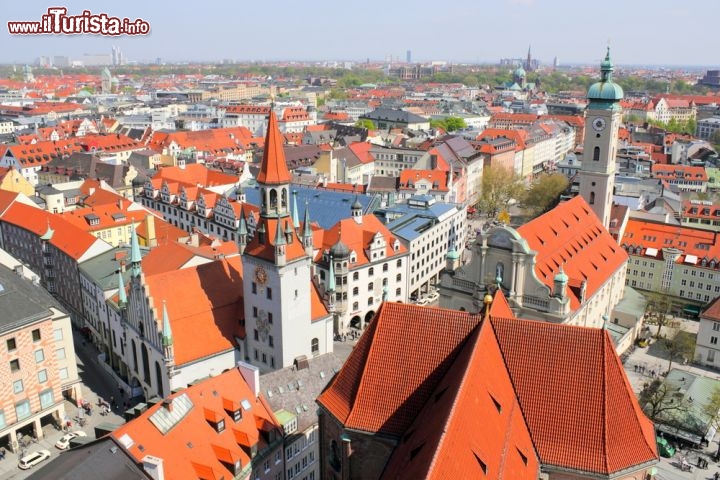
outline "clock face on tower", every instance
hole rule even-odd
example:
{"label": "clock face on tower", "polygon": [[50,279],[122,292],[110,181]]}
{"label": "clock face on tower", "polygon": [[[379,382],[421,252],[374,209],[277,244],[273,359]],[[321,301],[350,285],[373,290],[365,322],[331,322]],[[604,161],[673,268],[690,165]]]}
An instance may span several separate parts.
{"label": "clock face on tower", "polygon": [[605,119],[601,118],[602,117],[598,117],[593,120],[592,125],[592,126],[594,130],[599,132],[605,129],[606,123]]}
{"label": "clock face on tower", "polygon": [[255,275],[255,279],[258,283],[262,285],[266,284],[268,278],[267,273],[263,267],[258,265],[255,269],[254,273]]}

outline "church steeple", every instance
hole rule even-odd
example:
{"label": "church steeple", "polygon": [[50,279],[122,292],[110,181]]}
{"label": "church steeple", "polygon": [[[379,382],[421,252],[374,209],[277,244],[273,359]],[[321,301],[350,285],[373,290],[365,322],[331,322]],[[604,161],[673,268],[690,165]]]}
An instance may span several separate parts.
{"label": "church steeple", "polygon": [[122,270],[118,270],[118,305],[120,309],[124,309],[128,304],[127,295],[125,289]]}
{"label": "church steeple", "polygon": [[263,158],[257,178],[261,194],[261,218],[280,218],[289,216],[289,186],[291,178],[286,162],[283,146],[283,138],[279,130],[275,113],[271,109],[270,114]]}
{"label": "church steeple", "polygon": [[142,258],[134,222],[132,222],[131,229],[131,257],[130,255],[132,277],[136,277],[140,276],[141,272],[141,262]]}
{"label": "church steeple", "polygon": [[247,237],[248,233],[244,211],[244,207],[241,207],[240,217],[239,221],[238,232],[238,246],[239,252],[242,256],[247,245]]}

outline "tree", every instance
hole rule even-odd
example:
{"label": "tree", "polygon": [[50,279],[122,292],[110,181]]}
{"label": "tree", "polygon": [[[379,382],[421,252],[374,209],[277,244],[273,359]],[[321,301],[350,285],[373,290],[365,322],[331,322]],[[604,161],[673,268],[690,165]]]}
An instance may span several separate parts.
{"label": "tree", "polygon": [[498,166],[489,166],[484,169],[479,188],[480,192],[480,196],[476,208],[485,213],[490,217],[494,217],[501,209],[507,209],[509,205],[509,200],[518,198],[525,188],[522,178],[514,173],[511,169]]}
{"label": "tree", "polygon": [[651,421],[655,421],[661,416],[668,418],[674,416],[678,413],[685,413],[689,410],[690,406],[688,402],[684,400],[684,396],[679,392],[677,387],[671,384],[665,379],[654,379],[651,383],[646,385],[644,389],[640,392],[639,401],[642,409]]}
{"label": "tree", "polygon": [[355,126],[357,127],[364,128],[368,130],[374,130],[377,128],[373,121],[369,119],[360,119],[356,121]]}
{"label": "tree", "polygon": [[683,330],[679,330],[672,339],[664,339],[662,346],[667,352],[669,361],[668,372],[670,371],[674,360],[682,359],[692,359],[695,351],[696,337],[692,334]]}
{"label": "tree", "polygon": [[430,120],[430,126],[433,128],[441,128],[446,131],[450,132],[464,128],[467,126],[465,120],[459,117],[449,117],[434,119]]}
{"label": "tree", "polygon": [[649,292],[645,294],[648,300],[646,306],[645,312],[646,316],[657,321],[658,327],[655,338],[659,339],[661,336],[662,327],[667,323],[668,315],[672,307],[672,302],[669,296],[665,294],[653,293]]}
{"label": "tree", "polygon": [[543,174],[536,179],[524,195],[523,204],[535,214],[543,213],[554,207],[558,202],[561,194],[567,189],[569,182],[567,178],[562,174],[558,173],[552,174]]}

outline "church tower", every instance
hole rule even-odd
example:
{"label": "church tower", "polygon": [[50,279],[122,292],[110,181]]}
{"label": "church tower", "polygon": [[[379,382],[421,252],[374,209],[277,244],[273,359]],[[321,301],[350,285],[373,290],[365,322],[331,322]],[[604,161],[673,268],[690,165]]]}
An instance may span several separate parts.
{"label": "church tower", "polygon": [[316,352],[325,353],[327,342],[325,333],[317,331],[313,316],[313,295],[317,295],[311,281],[312,249],[307,244],[313,240],[305,237],[291,211],[291,205],[296,206],[296,201],[290,197],[291,176],[287,166],[283,148],[283,138],[279,130],[276,115],[271,108],[267,130],[264,154],[256,180],[260,191],[260,217],[253,237],[249,240],[243,214],[240,223],[239,248],[243,258],[243,288],[246,338],[244,344],[245,359],[258,367],[263,373],[293,365],[293,360],[302,355],[309,357]]}
{"label": "church tower", "polygon": [[583,159],[580,174],[580,194],[591,207],[606,228],[609,228],[615,177],[618,133],[622,115],[620,101],[623,97],[623,89],[611,79],[614,68],[610,58],[610,50],[608,46],[607,54],[601,65],[601,80],[591,86],[587,94],[588,102],[585,123],[585,133]]}

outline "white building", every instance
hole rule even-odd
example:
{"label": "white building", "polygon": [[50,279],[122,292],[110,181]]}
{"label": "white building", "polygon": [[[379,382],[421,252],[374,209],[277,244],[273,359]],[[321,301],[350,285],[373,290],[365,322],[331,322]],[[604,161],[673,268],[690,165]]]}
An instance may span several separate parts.
{"label": "white building", "polygon": [[694,361],[713,368],[720,368],[720,345],[718,341],[720,337],[720,297],[717,297],[700,315],[700,322],[697,335],[694,357]]}

